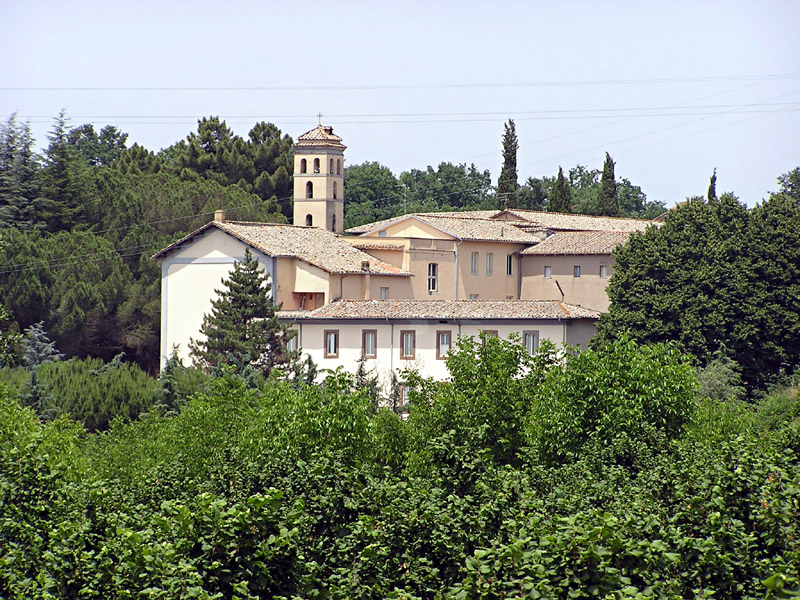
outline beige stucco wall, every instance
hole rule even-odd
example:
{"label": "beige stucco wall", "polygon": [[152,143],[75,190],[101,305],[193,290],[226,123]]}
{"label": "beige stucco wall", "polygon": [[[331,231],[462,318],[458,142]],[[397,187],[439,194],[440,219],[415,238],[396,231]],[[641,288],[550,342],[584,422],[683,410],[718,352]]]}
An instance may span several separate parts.
{"label": "beige stucco wall", "polygon": [[434,227],[415,218],[412,217],[390,225],[381,230],[370,233],[366,237],[379,237],[382,230],[387,233],[382,237],[395,238],[412,238],[443,239],[455,240],[454,237]]}
{"label": "beige stucco wall", "polygon": [[[538,331],[540,341],[548,339],[558,346],[573,339],[583,346],[594,331],[594,323],[587,321],[574,322],[542,321],[515,322],[489,321],[481,323],[431,322],[370,321],[360,322],[335,321],[295,324],[295,328],[300,334],[298,340],[303,353],[309,355],[320,369],[334,369],[341,367],[351,373],[355,371],[362,352],[362,334],[364,330],[377,330],[377,357],[366,361],[367,368],[374,369],[382,385],[388,386],[393,370],[399,374],[404,369],[416,369],[425,377],[442,380],[448,377],[445,361],[436,358],[437,332],[450,330],[453,347],[458,336],[479,336],[482,330],[494,330],[504,340],[513,332],[521,337],[524,331]],[[416,344],[415,357],[411,360],[401,358],[401,331],[415,330]],[[325,358],[325,331],[339,331],[339,358]]]}
{"label": "beige stucco wall", "polygon": [[[493,242],[469,242],[465,241],[459,246],[458,255],[459,288],[458,299],[469,299],[471,295],[477,295],[479,299],[519,299],[520,258],[516,254],[524,245]],[[487,275],[486,264],[486,256],[490,252],[493,256],[493,269],[491,275]],[[472,273],[472,253],[478,254],[477,274]],[[512,275],[507,275],[507,258],[508,254],[512,255]]]}
{"label": "beige stucco wall", "polygon": [[[318,147],[295,148],[293,185],[294,195],[293,224],[305,226],[307,215],[311,215],[313,226],[342,233],[344,221],[343,209],[344,189],[343,165],[341,174],[336,161],[344,161],[342,149]],[[312,200],[306,199],[306,188],[310,181],[313,187]],[[314,173],[313,166],[315,158],[320,160],[320,173]],[[301,172],[301,162],[304,158],[307,162],[306,174]],[[334,173],[330,173],[330,160],[334,160]],[[337,191],[334,195],[334,185]],[[333,219],[335,214],[335,228]]]}
{"label": "beige stucco wall", "polygon": [[[609,302],[605,289],[613,272],[613,263],[610,255],[587,255],[553,256],[528,255],[522,257],[522,299],[538,299],[561,300],[561,295],[555,282],[558,281],[564,293],[564,301],[603,312],[608,310]],[[573,268],[577,265],[581,265],[581,277],[577,278],[573,277]],[[607,266],[607,278],[601,278],[599,274],[601,265]],[[551,278],[547,280],[544,276],[545,266],[551,266]]]}
{"label": "beige stucco wall", "polygon": [[[222,280],[228,277],[236,260],[244,260],[246,245],[235,238],[217,229],[210,229],[205,235],[197,237],[172,253],[162,261],[161,302],[161,339],[160,350],[162,366],[172,353],[173,348],[177,346],[178,354],[184,361],[189,362],[189,342],[191,338],[198,339],[204,315],[210,311],[212,299],[216,298],[215,290],[222,287]],[[256,251],[252,252],[266,272],[273,274],[273,259]]]}

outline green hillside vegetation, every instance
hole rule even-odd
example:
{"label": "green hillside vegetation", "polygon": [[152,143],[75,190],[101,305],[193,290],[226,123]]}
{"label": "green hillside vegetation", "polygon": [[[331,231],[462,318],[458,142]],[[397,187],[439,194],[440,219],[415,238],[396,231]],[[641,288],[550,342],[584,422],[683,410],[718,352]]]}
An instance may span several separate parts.
{"label": "green hillside vegetation", "polygon": [[106,432],[93,434],[64,416],[44,423],[3,386],[0,393],[0,595],[6,598],[466,598],[784,598],[799,593],[796,567],[800,562],[800,398],[796,389],[776,391],[757,404],[698,398],[694,371],[671,344],[640,347],[627,338],[556,362],[552,346],[530,359],[519,344],[488,337],[483,343],[463,340],[448,360],[452,380],[441,385],[411,376],[412,402],[408,419],[374,405],[373,399],[344,372],[332,373],[322,386],[293,385],[270,378],[259,391],[230,376],[211,380],[178,411],[149,410],[134,421],[115,420]]}

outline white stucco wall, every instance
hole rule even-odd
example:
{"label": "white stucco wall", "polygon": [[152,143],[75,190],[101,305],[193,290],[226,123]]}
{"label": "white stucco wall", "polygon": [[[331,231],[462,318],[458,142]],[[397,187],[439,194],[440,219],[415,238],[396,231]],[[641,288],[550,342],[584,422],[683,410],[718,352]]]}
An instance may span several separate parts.
{"label": "white stucco wall", "polygon": [[[161,340],[160,351],[162,368],[176,346],[180,357],[188,364],[190,360],[189,351],[189,339],[198,339],[204,315],[211,311],[211,301],[217,297],[215,290],[222,288],[222,279],[227,278],[233,267],[234,262],[244,260],[246,244],[217,229],[210,229],[203,235],[195,238],[170,253],[162,262],[161,297]],[[273,259],[251,248],[253,255],[274,281]]]}
{"label": "white stucco wall", "polygon": [[[441,380],[448,378],[445,361],[437,358],[436,344],[438,331],[450,331],[453,347],[458,335],[478,337],[483,330],[496,331],[501,338],[506,339],[512,332],[522,337],[523,331],[538,331],[540,341],[548,339],[558,346],[565,342],[571,345],[579,344],[584,347],[595,330],[594,323],[587,321],[572,322],[549,320],[512,321],[459,322],[416,321],[347,321],[307,322],[293,325],[299,334],[298,341],[303,353],[309,355],[319,368],[334,370],[340,366],[353,374],[362,353],[362,334],[364,330],[377,330],[377,357],[366,361],[367,368],[374,369],[382,385],[388,386],[393,370],[399,373],[402,369],[417,369],[423,376]],[[416,344],[415,355],[410,361],[401,357],[401,331],[415,331]],[[325,331],[339,331],[339,352],[337,358],[325,358]]]}

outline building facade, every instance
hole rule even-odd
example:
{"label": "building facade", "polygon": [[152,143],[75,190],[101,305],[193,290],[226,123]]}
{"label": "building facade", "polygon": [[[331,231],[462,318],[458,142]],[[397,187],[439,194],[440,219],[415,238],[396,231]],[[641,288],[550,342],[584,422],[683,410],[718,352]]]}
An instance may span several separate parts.
{"label": "building facade", "polygon": [[174,350],[187,360],[189,341],[199,336],[200,326],[221,283],[248,247],[271,278],[273,298],[283,306],[279,318],[297,328],[299,349],[324,369],[342,367],[352,370],[363,355],[384,381],[395,371],[413,366],[432,377],[445,377],[444,357],[459,335],[476,335],[485,330],[504,337],[514,332],[533,352],[541,339],[585,347],[594,330],[594,320],[609,306],[605,288],[613,272],[612,249],[633,234],[654,225],[651,221],[517,210],[409,214],[342,231],[344,218],[344,146],[331,127],[320,125],[296,139],[295,156],[293,225],[229,222],[220,210],[214,220],[153,256],[162,262],[162,316],[161,351],[163,363]]}

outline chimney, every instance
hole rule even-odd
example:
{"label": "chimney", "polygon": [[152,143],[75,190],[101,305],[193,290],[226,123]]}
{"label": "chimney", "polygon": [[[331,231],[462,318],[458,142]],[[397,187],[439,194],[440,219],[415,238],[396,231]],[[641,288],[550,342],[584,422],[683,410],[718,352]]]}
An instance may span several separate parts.
{"label": "chimney", "polygon": [[214,216],[214,221],[224,223],[225,221],[225,211],[222,209],[220,209],[215,211]]}
{"label": "chimney", "polygon": [[369,272],[370,270],[370,262],[367,260],[365,260],[361,262],[361,271],[364,272]]}

